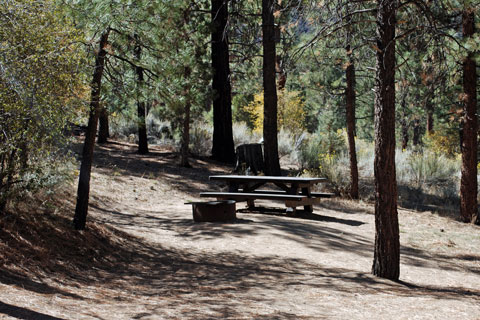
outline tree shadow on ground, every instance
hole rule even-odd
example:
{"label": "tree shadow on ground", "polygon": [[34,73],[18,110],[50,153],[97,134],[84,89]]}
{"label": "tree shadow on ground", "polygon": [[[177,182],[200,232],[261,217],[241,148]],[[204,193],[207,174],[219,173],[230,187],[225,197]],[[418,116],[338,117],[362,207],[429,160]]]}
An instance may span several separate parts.
{"label": "tree shadow on ground", "polygon": [[[258,208],[259,212],[253,212],[249,209],[240,209],[238,217],[242,218],[231,222],[219,223],[197,223],[183,214],[173,216],[169,213],[164,214],[160,211],[139,210],[135,208],[125,208],[122,212],[105,209],[97,208],[108,215],[102,215],[103,221],[121,228],[131,226],[135,228],[144,228],[149,232],[175,232],[179,238],[186,238],[192,241],[216,240],[225,237],[247,238],[270,233],[279,239],[292,241],[317,252],[325,252],[329,251],[348,252],[363,257],[370,256],[373,251],[373,239],[367,237],[356,229],[366,223],[360,220],[342,219],[334,216],[302,213],[297,217],[285,217],[284,209],[266,208]],[[480,257],[475,255],[462,257],[452,254],[431,253],[423,250],[402,245],[401,249],[402,259],[402,264],[425,268],[437,268],[448,271],[454,271],[480,273],[480,268],[466,270],[462,264],[457,263],[460,258],[466,261],[480,261]],[[348,228],[335,227],[340,224]]]}
{"label": "tree shadow on ground", "polygon": [[96,168],[100,169],[104,168],[115,172],[120,175],[153,178],[167,182],[175,188],[183,192],[197,197],[199,193],[208,189],[219,189],[219,183],[209,181],[209,175],[224,174],[231,171],[232,167],[220,163],[207,158],[190,158],[191,168],[179,167],[179,154],[156,146],[150,146],[150,152],[145,155],[141,155],[136,152],[136,146],[134,145],[122,142],[113,142],[96,147],[95,152],[94,161]]}
{"label": "tree shadow on ground", "polygon": [[4,303],[0,301],[0,315],[4,315],[12,317],[12,318],[29,320],[33,319],[38,320],[61,320],[63,319],[37,312],[24,308],[18,307],[8,304]]}
{"label": "tree shadow on ground", "polygon": [[[273,305],[280,295],[299,290],[320,290],[332,295],[359,292],[365,295],[388,294],[407,297],[429,297],[452,300],[471,299],[480,301],[480,291],[460,287],[424,286],[386,281],[348,268],[335,268],[301,259],[287,258],[272,255],[258,256],[227,251],[215,252],[206,252],[185,248],[169,248],[126,233],[104,223],[89,222],[85,231],[75,232],[71,230],[70,219],[55,215],[17,216],[15,224],[41,224],[47,226],[38,233],[16,230],[18,236],[7,237],[2,233],[2,241],[8,241],[13,249],[35,243],[28,253],[29,268],[18,269],[18,265],[25,264],[15,251],[0,266],[0,275],[19,275],[15,277],[0,277],[0,282],[38,293],[54,294],[93,305],[101,305],[106,302],[123,305],[134,304],[143,308],[130,318],[139,318],[164,314],[166,309],[181,312],[183,319],[194,319],[207,311],[210,318],[261,318],[251,306]],[[230,224],[196,224],[192,223],[176,226],[176,219],[158,218],[150,212],[144,212],[145,216],[134,222],[138,227],[157,228],[158,233],[168,229],[179,232],[179,237],[189,237],[193,240],[209,237],[221,237],[226,225],[231,227],[227,232],[246,237],[255,232],[282,230],[285,237],[300,241],[314,249],[342,252],[351,251],[363,256],[371,250],[371,241],[363,236],[338,230],[332,222],[284,218],[273,215],[262,215],[260,221],[246,221]],[[415,258],[425,260],[442,258],[417,250]],[[99,290],[95,296],[86,296],[81,288],[94,285]],[[299,318],[287,312],[276,312],[273,318],[284,319]],[[135,215],[123,212],[116,212],[123,220],[134,219]],[[23,311],[12,307],[9,312]],[[28,283],[27,279],[35,279],[34,283]]]}

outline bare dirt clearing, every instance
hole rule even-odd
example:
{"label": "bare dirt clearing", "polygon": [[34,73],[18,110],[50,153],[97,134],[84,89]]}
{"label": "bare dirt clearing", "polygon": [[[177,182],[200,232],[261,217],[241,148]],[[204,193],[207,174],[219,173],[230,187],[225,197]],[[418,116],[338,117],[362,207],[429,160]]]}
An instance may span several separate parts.
{"label": "bare dirt clearing", "polygon": [[[373,207],[369,204],[344,200],[326,200],[314,208],[314,214],[291,218],[275,210],[259,213],[240,211],[235,223],[194,223],[190,206],[184,205],[185,201],[198,199],[198,192],[221,187],[208,181],[208,175],[228,172],[228,168],[204,159],[193,159],[191,169],[178,168],[176,154],[160,148],[145,156],[135,155],[135,146],[123,143],[112,143],[96,149],[96,164],[93,174],[88,230],[83,232],[72,232],[70,224],[74,199],[74,186],[61,197],[70,200],[53,207],[41,208],[42,214],[23,213],[16,217],[6,217],[1,221],[0,318],[25,319],[413,319],[480,319],[480,228],[427,212],[399,210],[402,251],[401,281],[397,283],[373,277],[369,273],[373,257],[374,225]],[[39,232],[31,228],[32,221],[46,226]],[[262,202],[266,206],[282,208],[281,204]]]}

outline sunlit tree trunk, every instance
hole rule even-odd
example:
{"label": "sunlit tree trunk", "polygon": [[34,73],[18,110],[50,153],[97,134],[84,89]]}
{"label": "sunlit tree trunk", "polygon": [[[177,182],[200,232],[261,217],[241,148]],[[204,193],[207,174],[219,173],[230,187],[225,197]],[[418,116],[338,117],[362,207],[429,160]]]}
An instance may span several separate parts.
{"label": "sunlit tree trunk", "polygon": [[212,61],[213,75],[212,88],[214,93],[213,104],[213,123],[214,127],[213,134],[212,159],[227,163],[233,163],[235,159],[235,154],[233,137],[232,122],[231,93],[229,58],[229,53],[227,33],[228,11],[228,0],[212,0],[212,25],[213,29],[212,34],[212,51],[211,55]]}
{"label": "sunlit tree trunk", "polygon": [[105,58],[107,53],[105,49],[108,42],[109,31],[107,31],[100,36],[99,49],[96,54],[95,67],[91,84],[91,98],[88,124],[83,147],[82,158],[79,176],[79,180],[75,213],[73,223],[76,230],[81,230],[85,229],[88,210],[91,170],[93,161],[93,156],[95,144],[95,138],[97,129],[99,114],[101,110],[100,99],[101,85],[105,62]]}
{"label": "sunlit tree trunk", "polygon": [[376,43],[377,47],[376,60],[375,116],[375,158],[374,163],[376,199],[375,204],[375,222],[376,230],[375,239],[374,258],[372,270],[373,274],[380,277],[394,280],[398,280],[400,272],[400,252],[397,204],[397,191],[395,165],[395,33],[397,0],[378,0],[377,19],[377,32]]}
{"label": "sunlit tree trunk", "polygon": [[278,152],[277,121],[277,98],[275,74],[276,51],[275,46],[274,6],[275,0],[262,0],[262,28],[263,36],[262,40],[263,44],[263,76],[264,98],[264,125],[263,129],[264,147],[265,173],[268,175],[280,175],[280,168]]}
{"label": "sunlit tree trunk", "polygon": [[[462,140],[461,144],[462,160],[460,196],[461,200],[460,211],[462,221],[469,222],[479,223],[477,204],[477,139],[478,129],[476,91],[476,64],[473,58],[473,53],[470,52],[463,62],[463,83],[464,93],[463,98],[464,108],[463,113]],[[462,15],[463,34],[464,38],[469,38],[474,36],[475,32],[474,9],[465,9]]]}

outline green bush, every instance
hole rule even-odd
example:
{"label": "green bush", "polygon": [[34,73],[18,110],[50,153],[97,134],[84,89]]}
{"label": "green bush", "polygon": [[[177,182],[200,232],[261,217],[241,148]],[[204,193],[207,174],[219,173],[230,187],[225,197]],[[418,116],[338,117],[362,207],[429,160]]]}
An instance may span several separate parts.
{"label": "green bush", "polygon": [[81,101],[86,99],[89,91],[83,77],[84,56],[80,54],[84,50],[80,47],[81,38],[51,0],[34,1],[18,0],[4,2],[0,8],[0,113],[0,212],[3,211],[8,201],[26,191],[41,187],[56,175],[51,169],[64,161],[66,157],[64,150],[68,140],[65,128],[74,121],[76,108],[82,105]]}
{"label": "green bush", "polygon": [[204,123],[197,123],[191,128],[190,133],[190,143],[189,147],[191,152],[198,155],[206,156],[211,154],[212,146],[212,138],[213,132],[211,126]]}

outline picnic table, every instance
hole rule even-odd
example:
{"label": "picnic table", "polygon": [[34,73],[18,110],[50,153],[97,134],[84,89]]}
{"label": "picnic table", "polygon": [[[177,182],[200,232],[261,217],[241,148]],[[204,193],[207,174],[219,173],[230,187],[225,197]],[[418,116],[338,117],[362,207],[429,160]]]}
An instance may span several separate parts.
{"label": "picnic table", "polygon": [[[247,201],[248,207],[251,208],[255,207],[254,201],[258,199],[283,201],[287,208],[287,213],[296,213],[296,207],[303,206],[306,212],[313,212],[313,204],[317,203],[321,198],[330,197],[334,194],[324,193],[312,192],[312,188],[315,184],[326,182],[326,178],[291,177],[273,176],[256,176],[234,175],[215,175],[209,177],[210,180],[223,181],[228,185],[228,192],[201,192],[200,197],[214,197],[218,200],[226,200]],[[258,189],[268,184],[269,185],[275,185],[278,189]]]}

